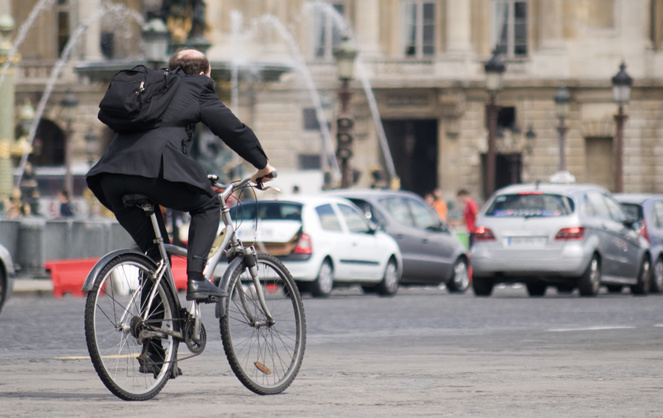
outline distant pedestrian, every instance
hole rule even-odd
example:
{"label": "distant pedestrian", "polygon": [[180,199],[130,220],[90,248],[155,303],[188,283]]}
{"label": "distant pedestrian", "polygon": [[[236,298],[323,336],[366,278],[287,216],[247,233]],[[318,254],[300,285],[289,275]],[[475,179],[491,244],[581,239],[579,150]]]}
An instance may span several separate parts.
{"label": "distant pedestrian", "polygon": [[439,216],[442,221],[446,222],[447,218],[447,212],[448,210],[446,202],[442,198],[440,189],[435,189],[432,194],[433,198],[433,201],[432,205],[434,209],[435,209]]}
{"label": "distant pedestrian", "polygon": [[476,227],[476,219],[478,215],[479,209],[478,205],[474,199],[472,199],[468,191],[464,189],[458,190],[457,196],[460,201],[464,203],[464,213],[463,211],[465,225],[466,225],[468,236],[468,248],[471,248],[473,243],[474,238],[474,234]]}
{"label": "distant pedestrian", "polygon": [[60,203],[59,216],[63,218],[70,217],[74,217],[74,211],[72,203],[70,200],[69,194],[67,190],[64,189],[60,191],[59,196]]}

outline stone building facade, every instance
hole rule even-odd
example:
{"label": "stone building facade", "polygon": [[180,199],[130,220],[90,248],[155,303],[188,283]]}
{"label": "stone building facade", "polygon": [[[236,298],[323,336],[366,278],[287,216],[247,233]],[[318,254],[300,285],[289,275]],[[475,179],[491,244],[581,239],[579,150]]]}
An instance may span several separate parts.
{"label": "stone building facade", "polygon": [[[12,15],[18,29],[38,4],[46,5],[18,49],[22,57],[16,68],[16,109],[28,99],[36,106],[67,43],[86,24],[54,84],[53,93],[46,105],[33,161],[39,166],[61,165],[63,123],[59,119],[59,101],[68,88],[77,93],[79,114],[73,125],[73,160],[83,168],[113,137],[96,118],[97,105],[107,85],[109,70],[142,60],[141,25],[148,15],[161,14],[170,26],[174,44],[186,44],[196,23],[208,41],[219,96],[259,135],[273,164],[281,171],[310,170],[334,170],[335,119],[340,107],[333,49],[345,34],[351,37],[359,51],[352,88],[351,108],[356,121],[352,166],[359,172],[357,187],[369,187],[372,169],[397,176],[402,187],[422,194],[439,187],[449,201],[461,187],[483,200],[484,168],[488,142],[486,77],[484,65],[497,45],[506,66],[502,90],[495,96],[500,109],[498,120],[496,185],[547,179],[559,169],[559,126],[553,99],[559,87],[566,86],[571,98],[564,152],[567,168],[579,182],[597,183],[613,189],[617,103],[613,101],[611,80],[623,62],[634,81],[631,99],[624,109],[628,116],[624,131],[624,191],[663,193],[663,0],[317,0],[221,0],[164,2],[160,0],[117,0],[118,8],[108,8],[111,2],[99,0],[4,0],[4,10]],[[211,146],[200,150],[203,155],[222,152]],[[214,154],[215,161],[230,162]]]}

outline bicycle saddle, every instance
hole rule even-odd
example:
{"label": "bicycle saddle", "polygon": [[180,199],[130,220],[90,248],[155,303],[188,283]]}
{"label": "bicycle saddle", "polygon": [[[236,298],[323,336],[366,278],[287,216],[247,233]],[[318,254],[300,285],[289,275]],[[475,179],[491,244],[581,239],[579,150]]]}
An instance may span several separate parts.
{"label": "bicycle saddle", "polygon": [[127,194],[122,197],[122,201],[125,207],[137,206],[141,206],[146,205],[154,206],[154,201],[149,197],[144,195],[138,194]]}

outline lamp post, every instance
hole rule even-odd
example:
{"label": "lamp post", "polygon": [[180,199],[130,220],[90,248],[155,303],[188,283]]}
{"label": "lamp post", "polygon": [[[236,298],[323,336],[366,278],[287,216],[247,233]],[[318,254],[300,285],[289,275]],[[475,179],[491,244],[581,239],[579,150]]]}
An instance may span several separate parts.
{"label": "lamp post", "polygon": [[142,37],[144,44],[144,51],[146,59],[154,69],[158,69],[166,60],[170,43],[170,33],[164,21],[158,16],[151,16],[142,28]]}
{"label": "lamp post", "polygon": [[[12,193],[13,185],[13,171],[11,157],[11,148],[14,138],[14,122],[15,94],[13,69],[9,68],[0,87],[0,199],[8,196]],[[0,15],[0,65],[3,65],[9,59],[13,47],[10,39],[10,35],[14,28],[14,20],[7,12]]]}
{"label": "lamp post", "polygon": [[65,176],[64,188],[68,193],[70,197],[73,197],[73,179],[71,169],[71,138],[73,133],[72,124],[76,117],[76,108],[78,104],[78,100],[72,90],[67,90],[63,98],[60,102],[60,106],[62,107],[61,118],[65,122],[66,126],[64,142],[64,154]]}
{"label": "lamp post", "polygon": [[565,121],[568,117],[570,112],[570,95],[567,89],[563,86],[558,88],[557,92],[554,98],[556,109],[556,115],[559,121],[557,129],[559,136],[559,152],[558,171],[561,172],[566,170],[565,152],[565,137],[568,129],[565,125]]}
{"label": "lamp post", "polygon": [[623,192],[623,170],[624,124],[628,117],[624,112],[623,105],[629,102],[633,80],[625,71],[626,66],[623,61],[620,66],[620,71],[612,78],[613,92],[613,98],[618,104],[618,112],[614,117],[617,127],[614,150],[615,176],[614,192],[619,193]]}
{"label": "lamp post", "polygon": [[341,180],[341,188],[346,188],[350,186],[352,181],[352,172],[350,162],[353,153],[354,119],[353,115],[349,113],[349,105],[352,93],[349,87],[349,82],[353,77],[355,59],[357,55],[357,49],[346,35],[333,52],[337,65],[337,72],[338,78],[343,82],[338,94],[341,104],[341,111],[337,119],[337,156],[340,162]]}
{"label": "lamp post", "polygon": [[490,196],[493,192],[495,188],[496,162],[496,143],[497,121],[499,108],[496,104],[496,96],[502,87],[502,80],[506,67],[500,58],[498,48],[494,48],[492,58],[484,64],[484,68],[486,75],[486,83],[485,87],[490,96],[490,100],[487,108],[488,118],[488,146],[484,178],[484,193],[486,197]]}

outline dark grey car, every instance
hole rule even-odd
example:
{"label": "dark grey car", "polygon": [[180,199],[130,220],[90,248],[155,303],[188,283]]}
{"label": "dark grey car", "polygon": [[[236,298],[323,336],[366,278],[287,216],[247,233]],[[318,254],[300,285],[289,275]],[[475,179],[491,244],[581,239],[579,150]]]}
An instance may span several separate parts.
{"label": "dark grey car", "polygon": [[640,224],[638,230],[642,236],[649,241],[650,245],[652,272],[650,292],[663,292],[663,195],[651,194],[624,194],[616,194],[615,197],[622,205],[629,216],[639,220]]}
{"label": "dark grey car", "polygon": [[399,245],[403,261],[403,269],[401,285],[416,285],[445,284],[450,292],[464,292],[469,286],[468,259],[464,245],[446,223],[442,222],[435,211],[418,195],[404,191],[372,190],[343,190],[328,192],[329,193],[347,198],[364,211],[367,217],[395,239]]}
{"label": "dark grey car", "polygon": [[4,246],[0,245],[0,313],[4,305],[11,295],[13,291],[14,266],[9,252]]}

